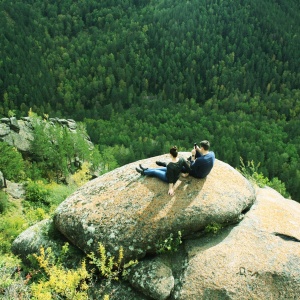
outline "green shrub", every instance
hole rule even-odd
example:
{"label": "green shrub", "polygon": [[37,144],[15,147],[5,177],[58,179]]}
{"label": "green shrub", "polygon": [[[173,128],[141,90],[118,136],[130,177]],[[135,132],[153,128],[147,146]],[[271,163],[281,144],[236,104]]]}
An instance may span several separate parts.
{"label": "green shrub", "polygon": [[0,299],[30,299],[30,292],[28,283],[30,276],[23,277],[20,271],[20,267],[21,261],[17,258],[13,256],[9,255],[0,255]]}
{"label": "green shrub", "polygon": [[240,158],[240,166],[238,170],[241,174],[251,182],[256,185],[260,187],[263,187],[268,186],[272,188],[278,192],[286,198],[289,198],[290,196],[288,192],[286,190],[285,184],[282,182],[276,177],[271,180],[271,181],[261,173],[258,170],[260,166],[259,162],[256,166],[253,161],[247,162],[247,165],[245,165],[242,158]]}
{"label": "green shrub", "polygon": [[274,177],[270,182],[269,180],[268,186],[269,186],[278,192],[283,196],[286,198],[290,198],[291,197],[289,193],[288,193],[286,189],[285,184],[276,177]]}
{"label": "green shrub", "polygon": [[[16,148],[11,146],[5,142],[1,141],[0,142],[0,169],[3,174],[4,179],[14,180],[14,182],[18,182],[18,181],[23,179],[24,175],[24,162],[21,154]],[[4,180],[4,186],[5,184],[5,180]]]}
{"label": "green shrub", "polygon": [[108,256],[104,245],[99,242],[98,253],[97,257],[94,252],[92,252],[86,256],[90,259],[90,264],[96,265],[101,276],[110,280],[119,280],[119,276],[126,277],[128,268],[138,263],[138,260],[131,260],[127,263],[123,263],[124,256],[123,255],[123,249],[124,248],[120,247],[117,260],[114,256]]}
{"label": "green shrub", "polygon": [[8,197],[6,193],[2,191],[0,191],[0,213],[2,214],[6,211],[9,206],[9,202]]}
{"label": "green shrub", "polygon": [[4,216],[0,218],[0,253],[9,253],[11,250],[11,244],[16,237],[28,227],[28,225],[26,221],[22,218],[18,216]]}
{"label": "green shrub", "polygon": [[55,208],[62,202],[70,195],[75,191],[77,187],[74,185],[63,185],[52,182],[46,186],[49,192],[49,194],[47,197],[47,202],[52,206]]}
{"label": "green shrub", "polygon": [[33,181],[29,180],[25,186],[25,200],[35,203],[40,203],[49,204],[48,197],[50,195],[50,191],[42,181]]}
{"label": "green shrub", "polygon": [[25,161],[26,168],[25,171],[27,178],[29,178],[34,181],[41,180],[43,178],[43,174],[41,170],[41,168],[37,163],[33,161],[34,162]]}
{"label": "green shrub", "polygon": [[23,201],[23,209],[26,219],[30,225],[32,225],[42,220],[50,217],[60,203],[76,190],[76,186],[67,186],[58,184],[53,182],[48,184],[44,184],[43,182],[39,181],[35,182],[29,181],[26,187],[25,197],[25,201]]}
{"label": "green shrub", "polygon": [[[61,259],[58,259],[53,253],[51,248],[45,249],[41,247],[39,255],[33,254],[39,265],[40,269],[35,271],[39,275],[37,280],[31,284],[32,299],[66,299],[79,300],[88,299],[88,295],[87,292],[89,287],[88,283],[90,276],[86,268],[85,262],[84,260],[77,269],[67,269],[61,264],[61,260],[66,254],[68,250],[68,245],[66,245],[62,248]],[[39,277],[41,273],[43,276]]]}
{"label": "green shrub", "polygon": [[259,166],[260,168],[260,164],[259,162],[256,166],[253,161],[248,161],[246,166],[243,160],[240,156],[240,165],[238,171],[246,178],[253,183],[260,187],[263,187],[267,185],[268,181],[268,179],[263,176],[263,174],[258,172]]}
{"label": "green shrub", "polygon": [[163,253],[165,253],[169,251],[175,252],[178,251],[180,244],[182,244],[182,235],[181,231],[178,231],[178,233],[177,237],[174,237],[173,233],[170,234],[169,237],[163,240],[159,241],[156,245],[156,252],[160,254]]}
{"label": "green shrub", "polygon": [[34,207],[28,206],[28,207],[24,209],[24,212],[27,223],[31,226],[45,219],[50,217],[50,216],[43,208],[39,207]]}
{"label": "green shrub", "polygon": [[216,222],[213,222],[211,223],[206,226],[204,231],[207,233],[211,233],[215,234],[219,232],[223,227],[222,225]]}

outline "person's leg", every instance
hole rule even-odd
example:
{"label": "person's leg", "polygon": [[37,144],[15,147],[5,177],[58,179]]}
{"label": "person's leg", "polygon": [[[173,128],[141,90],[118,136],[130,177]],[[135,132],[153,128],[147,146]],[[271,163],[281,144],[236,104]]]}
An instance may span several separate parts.
{"label": "person's leg", "polygon": [[168,183],[167,177],[166,174],[167,168],[165,167],[161,167],[163,168],[153,168],[145,170],[144,169],[144,174],[148,176],[156,177],[165,182]]}
{"label": "person's leg", "polygon": [[167,163],[159,161],[156,161],[156,164],[159,166],[166,167],[167,165]]}
{"label": "person's leg", "polygon": [[[191,151],[191,156],[187,159],[190,163],[190,166],[192,166],[194,162],[197,158],[202,156],[200,152],[196,151],[196,150],[194,147]],[[183,165],[181,172],[183,173],[187,173],[187,171],[185,167]]]}
{"label": "person's leg", "polygon": [[188,173],[188,171],[183,165],[181,171],[183,173]]}

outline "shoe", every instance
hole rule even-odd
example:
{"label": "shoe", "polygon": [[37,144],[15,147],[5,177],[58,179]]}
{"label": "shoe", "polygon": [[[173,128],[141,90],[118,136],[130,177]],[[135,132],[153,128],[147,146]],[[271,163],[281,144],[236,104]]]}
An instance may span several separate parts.
{"label": "shoe", "polygon": [[187,158],[187,161],[191,162],[191,158],[193,158],[191,156]]}
{"label": "shoe", "polygon": [[143,170],[142,170],[138,168],[136,168],[136,171],[142,175],[145,175]]}
{"label": "shoe", "polygon": [[141,166],[143,165],[139,164],[140,169],[144,171],[147,170],[149,169],[147,168],[145,168]]}
{"label": "shoe", "polygon": [[159,166],[166,167],[167,165],[165,162],[157,161],[156,160],[156,164]]}

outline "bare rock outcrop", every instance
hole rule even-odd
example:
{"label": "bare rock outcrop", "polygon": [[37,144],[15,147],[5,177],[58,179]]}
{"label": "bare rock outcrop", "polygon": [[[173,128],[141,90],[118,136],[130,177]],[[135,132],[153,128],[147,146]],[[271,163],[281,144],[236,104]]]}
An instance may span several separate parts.
{"label": "bare rock outcrop", "polygon": [[182,275],[182,284],[176,298],[181,300],[194,299],[230,299],[234,300],[263,299],[298,299],[300,291],[300,204],[294,201],[285,199],[273,189],[265,188],[258,191],[257,200],[242,222],[234,227],[229,227],[213,238],[209,237],[187,241],[184,246],[188,256],[187,267]]}
{"label": "bare rock outcrop", "polygon": [[[20,199],[24,197],[25,191],[24,184],[20,183],[15,183],[8,180],[6,180],[6,185],[7,187],[3,190],[13,198],[16,199]],[[0,183],[1,181],[1,171],[0,173]],[[1,188],[1,183],[0,186]]]}
{"label": "bare rock outcrop", "polygon": [[34,138],[32,129],[32,125],[29,118],[22,118],[21,120],[17,120],[17,119],[13,117],[11,118],[2,118],[0,121],[0,140],[4,141],[10,145],[16,147],[20,151],[24,153],[30,152],[30,143]]}
{"label": "bare rock outcrop", "polygon": [[[57,208],[54,219],[55,229],[50,220],[44,221],[26,230],[13,242],[13,252],[25,260],[27,254],[37,253],[40,246],[50,246],[57,250],[65,242],[64,236],[75,245],[86,253],[97,252],[98,242],[104,243],[108,255],[118,256],[119,247],[123,246],[126,259],[140,257],[139,263],[130,269],[127,276],[127,281],[113,282],[100,281],[89,289],[90,299],[99,299],[105,294],[109,294],[111,299],[197,300],[218,299],[236,300],[265,299],[297,299],[300,294],[300,203],[286,199],[271,188],[260,188],[255,191],[250,183],[229,165],[217,160],[213,170],[205,180],[190,178],[184,179],[173,197],[167,196],[167,185],[155,178],[142,177],[134,171],[140,161],[117,169],[90,182],[81,188],[68,198]],[[182,232],[184,239],[177,252],[157,253],[157,244],[179,230]],[[155,166],[155,161],[167,159],[166,154],[141,161],[144,166]],[[214,223],[223,224],[223,228],[216,233],[207,233],[204,228]],[[69,256],[69,263],[76,265],[83,256]],[[148,253],[152,254],[143,258]]]}
{"label": "bare rock outcrop", "polygon": [[[19,151],[26,154],[30,154],[30,145],[34,138],[33,130],[34,126],[30,117],[22,117],[19,121],[14,117],[9,118],[0,118],[0,140],[5,142],[12,146],[16,147]],[[49,118],[49,125],[53,125],[58,124],[67,128],[72,132],[76,132],[77,126],[76,122],[72,119]],[[88,143],[92,145],[88,136],[86,136]]]}
{"label": "bare rock outcrop", "polygon": [[[190,177],[184,179],[173,197],[167,196],[167,185],[156,178],[142,177],[134,170],[139,163],[149,167],[156,167],[155,160],[168,160],[168,154],[125,165],[91,181],[82,187],[64,201],[56,210],[54,218],[55,226],[75,245],[87,253],[96,252],[100,241],[111,255],[117,256],[119,248],[123,247],[125,260],[144,257],[148,253],[155,253],[158,241],[166,239],[170,234],[180,231],[185,235],[202,230],[209,224],[215,222],[221,224],[237,222],[244,211],[251,207],[255,199],[255,192],[253,187],[244,177],[228,164],[217,160],[213,169],[206,179],[201,180]],[[180,153],[187,158],[190,153]]]}

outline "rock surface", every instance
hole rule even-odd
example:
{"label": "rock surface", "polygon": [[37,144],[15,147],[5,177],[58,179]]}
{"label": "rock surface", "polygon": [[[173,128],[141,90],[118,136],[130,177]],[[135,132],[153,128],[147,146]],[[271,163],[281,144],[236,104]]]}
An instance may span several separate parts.
{"label": "rock surface", "polygon": [[4,179],[3,174],[0,170],[0,188],[3,188],[4,186]]}
{"label": "rock surface", "polygon": [[[126,165],[89,182],[69,197],[57,208],[54,218],[55,226],[75,245],[87,253],[92,251],[96,253],[99,242],[103,243],[110,254],[117,256],[119,247],[123,247],[125,260],[140,258],[149,253],[155,253],[158,242],[165,239],[172,233],[180,231],[185,235],[202,230],[207,225],[214,222],[224,224],[235,222],[239,219],[243,211],[248,209],[255,200],[255,191],[251,184],[238,172],[227,164],[217,160],[213,169],[206,179],[201,180],[190,177],[184,179],[172,198],[167,193],[168,185],[156,178],[141,176],[135,171],[135,167],[140,163],[148,167],[156,167],[155,160],[167,160],[170,155],[162,155]],[[183,157],[188,157],[191,153],[181,153]]]}
{"label": "rock surface", "polygon": [[30,150],[30,144],[34,137],[33,136],[30,120],[25,119],[19,120],[14,119],[16,118],[4,118],[0,120],[0,139],[5,142],[6,142],[10,145],[16,147],[20,151],[27,154]]}
{"label": "rock surface", "polygon": [[115,282],[117,281],[111,281],[101,280],[100,282],[95,284],[92,288],[89,288],[89,300],[95,300],[104,299],[105,295],[109,295],[109,300],[152,300],[153,298],[148,297],[139,292],[132,287],[129,283],[121,281]]}
{"label": "rock surface", "polygon": [[237,226],[228,228],[215,237],[209,237],[186,242],[185,246],[188,254],[188,263],[182,279],[182,285],[176,299],[184,300],[191,299],[230,299],[234,300],[253,299],[299,299],[300,289],[300,204],[294,201],[285,199],[275,191],[269,188],[265,188],[258,191],[257,200],[242,222]]}
{"label": "rock surface", "polygon": [[[55,230],[52,219],[46,219],[30,227],[20,234],[14,241],[12,245],[12,252],[20,257],[24,262],[28,262],[28,255],[35,254],[39,254],[40,248],[42,247],[45,249],[51,247],[54,253],[60,253],[62,247],[67,241],[60,233]],[[69,254],[71,255],[71,259],[65,258],[66,265],[70,267],[77,267],[78,263],[84,258],[84,254],[77,248],[70,245],[69,249]]]}
{"label": "rock surface", "polygon": [[[139,162],[122,167],[90,182],[76,192],[58,207],[55,217],[56,226],[76,245],[87,252],[93,251],[97,254],[94,244],[99,241],[105,244],[108,254],[115,255],[120,246],[124,247],[127,258],[141,253],[133,251],[137,248],[146,252],[155,248],[155,244],[163,237],[168,237],[170,233],[185,228],[186,234],[178,252],[170,252],[148,256],[143,259],[129,271],[128,282],[100,281],[89,289],[91,299],[99,299],[106,294],[110,294],[110,299],[123,300],[131,299],[138,300],[154,299],[185,300],[223,300],[274,299],[279,300],[298,299],[300,294],[300,203],[284,198],[271,188],[262,188],[254,191],[252,186],[230,166],[217,160],[212,172],[205,180],[188,178],[182,182],[174,197],[167,196],[167,185],[155,178],[141,177],[134,171]],[[13,243],[13,252],[25,259],[28,254],[37,253],[41,245],[45,247],[49,246],[58,250],[65,241],[63,236],[57,233],[50,220],[46,220],[24,231]],[[205,224],[221,223],[228,225],[215,234],[200,231]],[[159,156],[140,162],[146,166],[155,166],[155,161],[168,158],[166,156]],[[69,259],[76,267],[83,255],[73,255]],[[236,224],[227,224],[236,220],[242,213],[246,213],[242,221]]]}
{"label": "rock surface", "polygon": [[45,234],[48,230],[49,226],[51,226],[52,220],[47,219],[40,222],[30,227],[26,230],[21,233],[14,241],[12,245],[12,252],[17,255],[19,255],[22,260],[26,261],[28,254],[38,253],[41,246],[46,247],[53,246],[54,242],[49,239]]}
{"label": "rock surface", "polygon": [[174,279],[171,268],[170,268],[159,259],[155,259],[142,261],[137,265],[132,268],[128,276],[128,281],[139,291],[141,291],[152,299],[161,300],[167,299],[170,295],[174,287]]}
{"label": "rock surface", "polygon": [[[6,180],[6,183],[7,187],[3,190],[13,198],[16,199],[20,199],[24,197],[25,192],[24,185],[19,183],[15,183],[8,180]],[[0,175],[0,182],[1,180],[1,173]]]}
{"label": "rock surface", "polygon": [[[30,145],[33,138],[34,140],[32,119],[29,117],[24,117],[18,120],[14,117],[10,118],[0,118],[0,140],[6,142],[10,145],[16,147],[20,151],[27,154],[30,153]],[[49,125],[59,124],[68,128],[71,132],[75,132],[77,128],[77,124],[74,120],[70,119],[50,118],[49,121]],[[87,135],[86,139],[89,144],[93,146],[89,139]]]}

